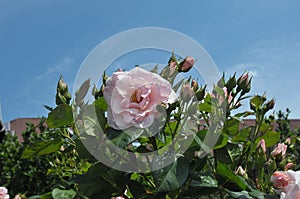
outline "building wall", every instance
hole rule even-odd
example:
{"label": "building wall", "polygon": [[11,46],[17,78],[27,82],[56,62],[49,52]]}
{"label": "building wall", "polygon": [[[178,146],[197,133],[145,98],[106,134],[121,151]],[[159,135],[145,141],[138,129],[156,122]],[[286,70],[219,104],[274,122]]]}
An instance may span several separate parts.
{"label": "building wall", "polygon": [[[23,141],[22,133],[26,130],[27,126],[27,122],[33,123],[35,126],[39,124],[40,120],[40,118],[18,118],[9,122],[10,124],[10,129],[7,130],[9,130],[15,135],[17,136],[20,142],[24,142]],[[39,132],[39,129],[36,129],[37,132]]]}

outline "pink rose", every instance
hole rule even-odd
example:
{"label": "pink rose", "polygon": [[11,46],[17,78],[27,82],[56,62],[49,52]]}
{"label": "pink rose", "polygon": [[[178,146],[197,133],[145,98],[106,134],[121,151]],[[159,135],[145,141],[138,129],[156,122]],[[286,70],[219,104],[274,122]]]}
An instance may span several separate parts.
{"label": "pink rose", "polygon": [[288,146],[282,143],[278,143],[277,147],[271,152],[271,156],[273,157],[280,156],[282,158],[284,158],[286,153],[287,147]]}
{"label": "pink rose", "polygon": [[277,189],[281,189],[287,186],[288,186],[290,179],[289,175],[285,172],[279,171],[277,171],[273,173],[270,180],[273,184],[273,187]]}
{"label": "pink rose", "polygon": [[0,199],[9,199],[8,190],[4,187],[0,187]]}
{"label": "pink rose", "polygon": [[131,127],[144,128],[151,126],[154,121],[154,119],[159,117],[160,113],[157,111],[156,106],[161,103],[166,104],[175,102],[177,98],[176,93],[173,91],[170,83],[157,74],[149,72],[136,66],[135,68],[127,72],[115,72],[107,81],[103,93],[105,99],[108,105],[108,125],[116,129],[121,130]]}
{"label": "pink rose", "polygon": [[257,148],[261,148],[264,153],[266,153],[266,146],[265,141],[266,140],[262,139],[258,142],[257,147]]}
{"label": "pink rose", "polygon": [[290,170],[284,172],[282,171],[277,171],[272,174],[270,181],[272,182],[276,192],[280,194],[281,194],[281,199],[300,199],[300,171],[295,171],[297,172]]}

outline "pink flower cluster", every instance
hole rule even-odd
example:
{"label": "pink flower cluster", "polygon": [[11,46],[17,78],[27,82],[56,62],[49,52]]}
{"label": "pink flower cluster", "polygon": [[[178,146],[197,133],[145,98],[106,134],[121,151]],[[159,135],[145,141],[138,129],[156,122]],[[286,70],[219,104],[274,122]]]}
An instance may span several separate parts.
{"label": "pink flower cluster", "polygon": [[[282,143],[278,143],[277,147],[271,152],[271,156],[275,158],[277,157],[282,158],[284,158],[286,154],[287,146],[286,144]],[[262,150],[265,154],[266,152],[266,146],[265,141],[266,140],[262,139],[258,142],[257,147],[257,148]]]}

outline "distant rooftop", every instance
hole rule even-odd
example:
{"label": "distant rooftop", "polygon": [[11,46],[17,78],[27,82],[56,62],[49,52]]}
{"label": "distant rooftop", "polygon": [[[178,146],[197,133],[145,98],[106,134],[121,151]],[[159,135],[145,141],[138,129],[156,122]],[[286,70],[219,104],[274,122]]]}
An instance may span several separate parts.
{"label": "distant rooftop", "polygon": [[[26,130],[27,126],[26,122],[27,123],[29,122],[31,123],[35,125],[35,126],[39,124],[40,122],[40,118],[17,118],[9,122],[6,122],[5,125],[6,129],[13,133],[12,134],[17,136],[20,142],[24,142],[23,141],[22,133]],[[39,131],[39,129],[35,129],[37,130],[38,133]]]}

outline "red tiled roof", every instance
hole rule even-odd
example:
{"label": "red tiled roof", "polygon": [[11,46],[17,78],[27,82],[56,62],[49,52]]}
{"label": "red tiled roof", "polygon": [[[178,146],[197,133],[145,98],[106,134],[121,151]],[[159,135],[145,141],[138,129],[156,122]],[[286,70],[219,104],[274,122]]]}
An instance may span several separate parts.
{"label": "red tiled roof", "polygon": [[[18,118],[11,121],[10,122],[10,128],[9,130],[15,134],[18,138],[20,142],[24,142],[23,141],[22,133],[26,130],[27,126],[27,122],[33,123],[35,126],[39,124],[40,122],[40,118]],[[37,132],[39,132],[39,129],[36,129]]]}

